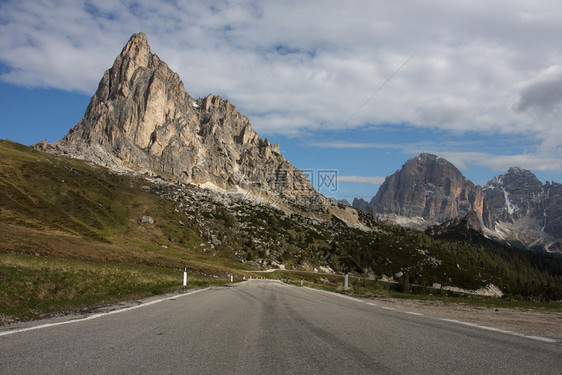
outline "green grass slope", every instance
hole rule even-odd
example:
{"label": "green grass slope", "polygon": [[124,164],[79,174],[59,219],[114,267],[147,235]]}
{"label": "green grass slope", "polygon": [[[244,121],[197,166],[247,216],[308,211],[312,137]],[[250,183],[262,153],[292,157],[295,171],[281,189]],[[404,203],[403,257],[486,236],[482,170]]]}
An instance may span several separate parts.
{"label": "green grass slope", "polygon": [[[228,272],[241,278],[245,271],[283,266],[288,270],[313,272],[330,269],[341,274],[346,268],[362,280],[359,288],[379,288],[383,280],[391,280],[384,287],[407,293],[435,294],[434,283],[472,290],[495,284],[510,298],[540,301],[559,301],[562,297],[562,258],[509,248],[461,228],[453,228],[439,234],[422,233],[378,223],[372,217],[361,214],[364,228],[352,227],[333,215],[330,220],[318,220],[299,213],[284,211],[276,206],[242,196],[211,191],[194,186],[148,176],[121,175],[87,162],[48,154],[8,141],[0,141],[0,315],[28,318],[48,313],[172,290],[181,287],[181,268],[186,265],[196,285],[224,281]],[[331,279],[326,276],[311,277],[321,284]],[[151,216],[153,223],[142,222],[142,216]]]}

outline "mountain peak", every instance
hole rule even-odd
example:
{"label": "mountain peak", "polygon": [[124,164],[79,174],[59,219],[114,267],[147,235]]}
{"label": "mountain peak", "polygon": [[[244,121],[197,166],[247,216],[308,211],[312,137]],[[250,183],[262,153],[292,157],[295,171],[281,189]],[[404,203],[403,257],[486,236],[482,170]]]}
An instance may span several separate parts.
{"label": "mountain peak", "polygon": [[119,83],[127,83],[133,78],[133,74],[140,68],[151,68],[156,65],[160,65],[160,61],[158,57],[150,52],[151,51],[146,34],[142,33],[133,34],[128,41],[115,61],[110,71],[112,74],[112,83],[114,88]]}
{"label": "mountain peak", "polygon": [[148,43],[148,39],[146,34],[142,32],[131,35],[129,40],[126,44],[123,49],[122,54],[133,55],[138,55],[139,52],[147,50],[150,51],[150,47]]}
{"label": "mountain peak", "polygon": [[542,184],[538,179],[531,171],[517,167],[512,167],[508,169],[507,173],[503,174],[497,176],[486,184],[485,189],[497,188],[512,193],[527,191],[538,193],[542,188]]}
{"label": "mountain peak", "polygon": [[426,165],[431,166],[439,165],[443,166],[443,165],[459,174],[461,173],[454,165],[447,160],[437,155],[425,152],[423,152],[418,155],[407,160],[407,161],[402,168],[406,168],[414,166],[422,166]]}
{"label": "mountain peak", "polygon": [[[431,153],[425,152],[421,152],[417,157],[417,159],[430,160],[435,160],[439,158],[437,155]],[[414,157],[413,159],[415,159]]]}
{"label": "mountain peak", "polygon": [[388,215],[388,214],[406,217],[419,217],[432,222],[444,222],[458,216],[464,216],[471,210],[476,210],[481,216],[483,212],[483,193],[481,188],[476,186],[468,180],[464,176],[454,165],[445,159],[431,153],[423,153],[408,160],[402,167],[391,176],[387,177],[377,193],[370,203],[378,213]]}
{"label": "mountain peak", "polygon": [[239,187],[260,196],[282,197],[288,201],[293,200],[314,201],[316,206],[322,207],[326,199],[315,191],[304,173],[291,165],[280,153],[278,145],[272,145],[268,140],[259,138],[251,126],[249,119],[237,111],[235,106],[227,100],[211,94],[205,98],[194,99],[186,92],[178,74],[174,72],[150,50],[147,35],[141,32],[131,36],[111,68],[105,72],[82,120],[61,140],[51,146],[54,153],[65,153],[119,170],[125,167],[131,170],[167,175],[184,182],[199,184],[211,183],[222,188]]}
{"label": "mountain peak", "polygon": [[127,44],[131,43],[131,41],[139,41],[145,44],[148,44],[148,39],[145,33],[143,32],[138,32],[140,33],[136,33],[131,36],[128,43]]}
{"label": "mountain peak", "polygon": [[507,174],[508,175],[515,175],[524,177],[530,179],[536,179],[536,177],[531,171],[518,167],[512,167],[508,169]]}
{"label": "mountain peak", "polygon": [[516,166],[517,167],[513,167],[509,168],[507,173],[512,174],[519,174],[526,173],[524,172],[530,173],[530,171],[526,170]]}

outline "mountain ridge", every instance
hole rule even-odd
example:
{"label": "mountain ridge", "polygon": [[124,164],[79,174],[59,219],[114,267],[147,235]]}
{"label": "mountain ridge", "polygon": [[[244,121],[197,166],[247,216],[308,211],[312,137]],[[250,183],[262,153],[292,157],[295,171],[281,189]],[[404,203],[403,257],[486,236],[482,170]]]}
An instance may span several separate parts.
{"label": "mountain ridge", "polygon": [[379,219],[411,228],[424,230],[430,226],[443,224],[449,221],[463,218],[475,211],[483,225],[482,234],[517,246],[562,253],[562,198],[562,185],[554,182],[542,184],[532,172],[518,167],[512,167],[505,173],[495,177],[482,187],[476,185],[469,180],[451,163],[436,155],[423,153],[410,159],[392,175],[387,177],[377,193],[368,204],[367,208],[358,201],[354,201],[354,207],[363,211],[374,210]]}
{"label": "mountain ridge", "polygon": [[[252,194],[266,197],[279,204],[306,205],[318,211],[334,205],[316,191],[304,173],[293,166],[280,152],[279,147],[258,136],[247,117],[239,113],[235,106],[228,101],[216,95],[195,99],[188,94],[178,74],[174,72],[156,55],[151,52],[147,37],[144,33],[137,33],[130,38],[110,69],[106,70],[91,101],[81,121],[72,128],[64,138],[52,144],[36,146],[50,152],[84,159],[119,170],[158,174],[164,173],[183,182],[198,184],[211,183],[222,188],[241,188]],[[342,216],[352,216],[351,210]]]}
{"label": "mountain ridge", "polygon": [[[82,120],[61,140],[52,144],[36,144],[48,154],[0,139],[0,231],[5,239],[0,245],[0,254],[19,253],[34,257],[60,257],[88,262],[142,263],[148,266],[181,269],[187,264],[193,272],[212,277],[272,267],[311,272],[310,278],[320,285],[338,288],[337,283],[315,273],[319,271],[342,274],[346,269],[364,278],[359,283],[376,281],[405,292],[433,293],[435,284],[473,290],[496,286],[514,296],[560,300],[560,260],[548,254],[530,254],[475,235],[476,242],[457,240],[455,231],[444,233],[444,237],[386,225],[363,213],[324,197],[315,190],[302,171],[292,166],[268,140],[259,138],[248,120],[230,102],[215,95],[194,99],[185,90],[180,77],[150,51],[145,34],[134,34],[103,76]],[[443,191],[454,193],[456,198],[450,201],[428,200],[431,213],[437,216],[478,207],[477,194],[470,194],[470,184],[457,175]],[[34,279],[28,285],[43,284],[40,275]]]}
{"label": "mountain ridge", "polygon": [[485,216],[484,197],[482,188],[472,183],[452,164],[445,159],[429,153],[422,153],[416,157],[410,159],[397,171],[392,175],[386,178],[376,194],[369,203],[379,214],[386,215],[391,214],[409,217],[421,217],[432,222],[443,222],[459,216],[464,216],[473,210],[478,212],[481,216]]}
{"label": "mountain ridge", "polygon": [[152,267],[181,268],[186,264],[195,272],[205,275],[224,275],[228,272],[274,268],[311,272],[311,278],[322,285],[338,287],[316,271],[343,273],[346,268],[354,274],[388,284],[388,289],[409,285],[419,293],[436,292],[428,287],[435,284],[475,291],[493,284],[509,296],[529,296],[560,300],[560,271],[562,260],[553,256],[509,248],[472,232],[467,233],[472,240],[466,242],[465,232],[445,231],[434,235],[386,225],[365,214],[359,215],[367,230],[344,222],[333,215],[329,220],[316,219],[306,215],[280,210],[265,200],[237,191],[231,191],[185,183],[164,176],[118,173],[90,162],[45,153],[0,139],[0,232],[5,240],[0,243],[0,254],[27,254],[33,257],[54,257],[102,263],[111,262],[145,264]]}

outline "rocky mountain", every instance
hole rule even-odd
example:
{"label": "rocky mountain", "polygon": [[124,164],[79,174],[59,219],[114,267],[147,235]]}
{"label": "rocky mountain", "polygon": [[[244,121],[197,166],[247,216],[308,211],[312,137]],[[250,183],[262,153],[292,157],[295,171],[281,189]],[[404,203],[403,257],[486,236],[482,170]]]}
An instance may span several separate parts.
{"label": "rocky mountain", "polygon": [[337,203],[341,204],[345,206],[351,206],[351,205],[347,199],[339,199],[341,200],[337,200]]}
{"label": "rocky mountain", "polygon": [[370,203],[361,198],[354,198],[353,202],[352,202],[351,206],[356,209],[364,212],[373,216],[374,217],[376,217],[376,211],[374,207],[369,204]]}
{"label": "rocky mountain", "polygon": [[484,227],[481,216],[475,211],[470,211],[466,216],[462,217],[457,217],[450,220],[442,224],[435,226],[430,229],[429,233],[433,235],[437,232],[453,232],[474,231],[484,235]]}
{"label": "rocky mountain", "polygon": [[471,211],[475,211],[482,216],[486,215],[483,189],[465,178],[455,166],[446,160],[435,155],[423,153],[418,156],[410,159],[400,169],[386,179],[369,204],[379,215],[388,216],[396,215],[401,217],[416,218],[422,218],[430,223],[442,223],[456,217],[464,217]]}
{"label": "rocky mountain", "polygon": [[[292,166],[268,140],[258,137],[247,117],[239,113],[229,101],[213,95],[196,99],[187,93],[179,76],[149,50],[146,34],[133,35],[102,79],[81,121],[60,142],[35,145],[51,155],[0,139],[0,252],[104,262],[121,262],[173,268],[188,266],[205,277],[214,277],[234,269],[238,272],[275,267],[288,270],[311,271],[313,280],[336,287],[336,283],[315,272],[340,273],[347,269],[386,284],[385,288],[406,287],[420,293],[433,293],[432,285],[477,291],[492,285],[505,286],[512,295],[560,300],[559,259],[547,254],[534,257],[485,238],[483,244],[443,237],[386,225],[363,213],[324,197],[315,191],[303,172]],[[483,190],[469,181],[450,163],[433,155],[422,154],[386,180],[378,202],[353,201],[374,216],[376,202],[389,215],[415,215],[435,222],[472,213],[467,222],[470,227],[491,211],[486,210]],[[553,184],[542,188],[546,197],[539,206],[545,212],[554,212],[559,205],[561,185]],[[559,228],[559,222],[547,220],[543,228]],[[69,155],[89,162],[52,154]]]}
{"label": "rocky mountain", "polygon": [[501,238],[511,242],[519,242],[525,246],[531,247],[544,248],[551,251],[562,251],[561,241],[562,237],[562,185],[555,183],[547,183],[543,185],[532,172],[519,168],[510,168],[507,173],[497,176],[485,185],[484,189],[486,201],[491,210],[492,219],[488,228],[493,230]]}
{"label": "rocky mountain", "polygon": [[380,219],[415,229],[425,229],[429,226],[446,223],[446,226],[458,225],[460,219],[464,219],[472,229],[478,230],[488,236],[514,245],[556,252],[562,252],[562,185],[555,182],[543,184],[530,171],[519,168],[510,168],[507,173],[497,176],[482,188],[465,178],[455,166],[446,160],[435,155],[424,153],[405,162],[402,168],[387,178],[369,204],[356,199],[353,206],[365,212],[370,209],[375,211]]}
{"label": "rocky mountain", "polygon": [[194,99],[186,92],[178,74],[174,72],[156,55],[152,53],[145,34],[139,33],[132,36],[116,59],[112,67],[105,72],[82,120],[62,139],[53,144],[39,146],[53,153],[67,154],[119,170],[123,169],[167,175],[183,182],[198,184],[211,183],[222,188],[240,188],[254,195],[277,201],[322,208],[330,205],[324,197],[317,193],[303,172],[293,166],[282,155],[277,144],[273,145],[266,139],[260,138],[253,129],[248,118],[237,111],[233,104],[215,95]]}
{"label": "rocky mountain", "polygon": [[83,308],[90,304],[137,299],[140,295],[152,295],[180,289],[183,267],[188,267],[190,286],[217,285],[226,281],[227,273],[238,279],[256,275],[250,271],[278,268],[280,272],[263,274],[269,278],[283,278],[331,289],[342,288],[344,269],[362,277],[349,284],[357,291],[387,296],[389,290],[422,294],[461,295],[466,294],[505,295],[509,298],[560,301],[562,297],[562,257],[510,248],[481,236],[462,223],[425,232],[418,232],[377,222],[369,215],[359,213],[364,226],[350,225],[332,215],[329,221],[275,207],[266,200],[237,189],[219,189],[209,184],[202,186],[181,182],[174,178],[134,173],[119,173],[92,163],[42,152],[7,140],[0,140],[0,275],[4,298],[0,298],[0,322],[23,316],[36,317],[42,314]]}
{"label": "rocky mountain", "polygon": [[487,183],[484,188],[486,199],[493,213],[494,219],[503,222],[512,222],[530,214],[536,210],[545,193],[542,183],[530,171],[517,168],[510,168],[506,174],[499,175]]}

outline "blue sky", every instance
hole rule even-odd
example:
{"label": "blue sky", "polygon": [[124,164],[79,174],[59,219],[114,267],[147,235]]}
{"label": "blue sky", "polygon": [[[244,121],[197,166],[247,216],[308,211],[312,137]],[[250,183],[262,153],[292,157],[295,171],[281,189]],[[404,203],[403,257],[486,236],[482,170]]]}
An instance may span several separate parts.
{"label": "blue sky", "polygon": [[56,141],[80,120],[105,70],[109,67],[132,33],[145,31],[153,51],[182,77],[186,89],[194,98],[214,93],[230,100],[252,123],[258,134],[280,144],[281,150],[296,167],[317,172],[336,170],[339,178],[338,191],[323,193],[350,200],[354,197],[372,198],[385,176],[394,173],[409,158],[423,152],[432,152],[448,159],[476,184],[482,184],[514,165],[533,171],[541,181],[562,181],[562,52],[558,38],[562,33],[562,3],[549,1],[483,0],[445,2],[436,0],[391,2],[382,1],[308,1],[130,1],[10,0],[0,2],[0,137],[29,145],[41,140]]}

